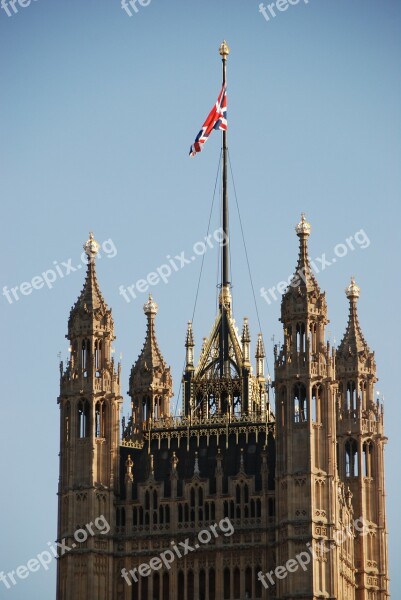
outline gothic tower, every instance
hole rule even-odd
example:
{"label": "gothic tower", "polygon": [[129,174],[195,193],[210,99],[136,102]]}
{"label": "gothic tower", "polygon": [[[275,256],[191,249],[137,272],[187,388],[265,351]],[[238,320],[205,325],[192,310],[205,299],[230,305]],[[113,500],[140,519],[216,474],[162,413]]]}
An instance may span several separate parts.
{"label": "gothic tower", "polygon": [[388,598],[388,571],[384,471],[384,447],[387,440],[384,434],[383,406],[375,397],[374,387],[377,380],[374,355],[364,338],[358,319],[357,302],[360,295],[360,289],[353,278],[345,291],[349,302],[349,317],[346,331],[337,351],[336,369],[338,382],[338,455],[340,478],[348,484],[353,494],[354,513],[356,518],[362,517],[366,526],[364,535],[358,535],[355,540],[356,580],[357,585],[356,600],[384,600]]}
{"label": "gothic tower", "polygon": [[108,530],[114,526],[114,501],[119,485],[119,433],[121,397],[120,392],[120,368],[115,369],[111,345],[114,339],[114,326],[111,312],[104,300],[96,278],[95,261],[99,246],[90,233],[90,238],[84,246],[88,259],[86,279],[81,293],[70,314],[67,337],[70,343],[70,358],[65,370],[61,362],[60,396],[58,400],[60,408],[60,464],[58,541],[64,540],[70,551],[60,554],[58,565],[57,600],[87,600],[92,597],[98,600],[108,600],[113,597],[113,543],[111,534]]}
{"label": "gothic tower", "polygon": [[162,355],[157,342],[155,328],[155,319],[158,307],[150,294],[148,301],[144,306],[144,311],[147,318],[147,331],[144,345],[141,353],[131,371],[129,386],[129,394],[131,398],[132,414],[132,421],[135,425],[134,436],[138,435],[142,429],[150,425],[153,420],[157,420],[161,418],[170,416],[170,400],[173,396],[171,372]]}
{"label": "gothic tower", "polygon": [[[299,239],[299,256],[295,274],[282,299],[281,315],[284,331],[284,342],[280,351],[275,350],[276,428],[276,508],[277,542],[276,564],[283,565],[300,553],[306,551],[311,554],[307,568],[277,582],[277,598],[311,600],[317,598],[354,599],[353,563],[344,567],[340,550],[335,541],[336,531],[349,525],[351,514],[350,498],[338,478],[336,463],[336,400],[335,355],[325,340],[325,327],[328,322],[325,295],[320,290],[309,263],[307,243],[311,228],[303,216],[296,228]],[[348,537],[347,549],[352,557],[352,538]],[[328,548],[330,553],[329,560],[326,555]],[[337,576],[345,571],[344,576]]]}

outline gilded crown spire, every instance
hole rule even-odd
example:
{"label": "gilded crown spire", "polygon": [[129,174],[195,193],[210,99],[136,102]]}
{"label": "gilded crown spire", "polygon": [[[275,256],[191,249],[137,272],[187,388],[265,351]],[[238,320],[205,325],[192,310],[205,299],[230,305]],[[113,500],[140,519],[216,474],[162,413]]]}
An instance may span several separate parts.
{"label": "gilded crown spire", "polygon": [[359,286],[357,285],[354,277],[352,277],[350,283],[345,290],[345,293],[349,301],[349,316],[346,331],[340,344],[337,351],[337,356],[343,356],[348,355],[358,356],[359,353],[366,350],[370,354],[370,350],[364,337],[360,326],[358,317],[357,304],[361,291]]}
{"label": "gilded crown spire", "polygon": [[293,278],[293,284],[289,286],[287,291],[293,291],[297,292],[298,289],[308,289],[308,291],[313,289],[319,292],[319,287],[312,270],[309,259],[308,248],[308,239],[311,233],[311,226],[306,218],[305,213],[302,213],[300,222],[296,225],[295,230],[299,240],[299,252],[297,266]]}
{"label": "gilded crown spire", "polygon": [[87,270],[84,284],[81,292],[74,306],[72,307],[70,315],[69,326],[72,326],[73,321],[78,317],[85,320],[90,319],[94,317],[98,320],[106,314],[111,315],[111,310],[109,310],[101,292],[97,279],[96,270],[96,257],[99,251],[100,245],[95,239],[93,233],[90,231],[89,238],[82,247],[87,255]]}

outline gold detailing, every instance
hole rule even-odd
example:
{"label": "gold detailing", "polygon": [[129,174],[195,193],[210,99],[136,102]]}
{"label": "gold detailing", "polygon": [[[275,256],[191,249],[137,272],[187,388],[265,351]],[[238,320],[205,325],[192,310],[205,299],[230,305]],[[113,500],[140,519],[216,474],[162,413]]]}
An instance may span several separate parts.
{"label": "gold detailing", "polygon": [[85,252],[90,260],[93,260],[96,256],[99,250],[100,244],[94,239],[93,232],[89,232],[89,238],[83,246]]}
{"label": "gold detailing", "polygon": [[311,232],[311,227],[310,223],[307,222],[305,217],[305,213],[301,213],[301,220],[295,228],[297,235],[302,235],[309,236]]}
{"label": "gold detailing", "polygon": [[226,60],[230,52],[230,48],[228,46],[227,42],[224,40],[221,44],[219,48],[219,53],[223,60]]}

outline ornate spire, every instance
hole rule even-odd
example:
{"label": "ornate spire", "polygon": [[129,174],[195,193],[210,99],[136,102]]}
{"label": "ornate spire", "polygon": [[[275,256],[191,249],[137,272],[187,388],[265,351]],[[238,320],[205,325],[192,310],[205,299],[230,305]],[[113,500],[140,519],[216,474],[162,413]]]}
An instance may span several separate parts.
{"label": "ornate spire", "polygon": [[295,287],[320,290],[310,265],[308,251],[308,238],[311,232],[311,224],[307,221],[304,212],[301,215],[301,220],[295,228],[296,233],[299,238],[299,253],[297,266],[294,275],[293,282],[296,278],[297,284]]}
{"label": "ornate spire", "polygon": [[70,313],[69,326],[71,326],[74,318],[77,316],[89,317],[87,316],[102,316],[109,311],[101,292],[97,279],[95,263],[96,257],[99,250],[99,244],[94,238],[93,233],[90,232],[88,241],[83,246],[88,258],[86,277],[83,288],[75,304],[72,308]]}
{"label": "ornate spire", "polygon": [[256,376],[259,377],[264,377],[264,360],[266,356],[262,333],[258,333],[258,338],[255,357],[256,359],[257,367],[257,371]]}
{"label": "ornate spire", "polygon": [[250,343],[251,339],[250,336],[249,325],[249,321],[247,317],[244,318],[242,334],[242,339],[241,337],[242,344]]}
{"label": "ornate spire", "polygon": [[158,345],[155,330],[155,318],[158,311],[158,307],[150,294],[148,300],[143,307],[147,320],[147,331],[145,341],[141,352],[137,360],[132,369],[130,382],[134,387],[148,389],[151,385],[155,383],[154,379],[157,378],[159,384],[163,387],[168,387],[172,385],[170,370],[163,357]]}
{"label": "ornate spire", "polygon": [[349,300],[349,316],[346,330],[342,340],[337,350],[337,357],[346,357],[353,356],[357,357],[359,354],[364,352],[369,353],[371,352],[367,343],[364,337],[359,323],[357,309],[357,304],[360,294],[360,289],[356,283],[354,277],[352,277],[350,285],[345,290],[346,295]]}
{"label": "ornate spire", "polygon": [[147,320],[147,329],[145,341],[141,352],[131,371],[129,387],[129,393],[133,402],[133,421],[140,424],[152,419],[158,419],[170,416],[170,399],[173,395],[172,390],[172,381],[171,372],[164,359],[157,342],[155,330],[155,318],[159,308],[150,294],[148,300],[143,307]]}
{"label": "ornate spire", "polygon": [[194,363],[194,352],[193,350],[195,345],[194,341],[192,325],[192,321],[188,321],[186,340],[185,344],[186,350],[186,363],[187,367],[193,367]]}
{"label": "ornate spire", "polygon": [[282,322],[301,314],[299,313],[302,304],[302,311],[309,312],[312,304],[316,315],[316,308],[320,314],[323,315],[326,323],[328,322],[326,317],[327,309],[325,295],[320,289],[311,267],[308,252],[308,239],[311,232],[311,225],[306,219],[305,214],[302,213],[300,223],[294,228],[299,238],[299,254],[296,269],[291,281],[283,295],[281,311],[281,318]]}

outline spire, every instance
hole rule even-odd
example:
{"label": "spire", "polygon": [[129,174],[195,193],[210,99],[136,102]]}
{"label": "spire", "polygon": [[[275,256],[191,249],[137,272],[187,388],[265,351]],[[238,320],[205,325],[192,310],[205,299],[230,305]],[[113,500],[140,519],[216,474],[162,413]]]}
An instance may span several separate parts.
{"label": "spire", "polygon": [[356,283],[354,277],[352,277],[350,285],[345,290],[346,295],[349,300],[349,315],[347,327],[345,333],[337,351],[337,357],[357,356],[363,352],[369,353],[371,352],[367,343],[364,337],[359,323],[357,309],[357,303],[360,296],[360,289]]}
{"label": "spire", "polygon": [[158,310],[158,306],[150,293],[148,300],[144,306],[144,312],[147,317],[147,329],[145,341],[141,352],[135,364],[132,369],[131,376],[134,382],[141,383],[141,387],[150,385],[153,380],[154,373],[158,373],[164,377],[165,384],[171,381],[170,370],[166,363],[158,346],[155,330],[155,320]]}
{"label": "spire", "polygon": [[258,333],[258,338],[256,352],[255,356],[257,365],[257,371],[256,376],[259,377],[264,377],[264,360],[266,356],[265,350],[262,333]]}
{"label": "spire", "polygon": [[248,318],[245,317],[244,320],[241,340],[242,346],[243,360],[244,364],[249,364],[250,360],[250,344],[251,340],[250,335]]}
{"label": "spire", "polygon": [[291,281],[286,290],[282,299],[281,314],[281,321],[284,322],[291,318],[299,317],[301,305],[304,312],[309,313],[312,306],[314,314],[316,315],[316,308],[323,315],[326,323],[328,322],[326,318],[327,309],[326,305],[325,296],[321,291],[313,273],[310,263],[308,252],[308,241],[311,231],[311,225],[306,219],[305,214],[302,213],[300,222],[295,228],[299,241],[299,251],[296,269]]}
{"label": "spire", "polygon": [[109,310],[101,292],[97,279],[95,262],[99,249],[99,244],[94,238],[93,233],[90,232],[88,241],[83,246],[85,252],[88,258],[86,276],[83,288],[75,304],[72,308],[70,313],[69,326],[71,326],[75,317],[80,316],[86,317],[91,316],[103,315]]}
{"label": "spire", "polygon": [[304,212],[301,215],[301,220],[295,228],[296,233],[299,238],[299,253],[297,265],[293,280],[296,278],[298,283],[297,286],[303,288],[320,290],[310,265],[308,251],[308,238],[311,232],[311,224],[307,221]]}
{"label": "spire", "polygon": [[187,367],[193,367],[194,363],[194,354],[193,350],[195,345],[193,335],[192,325],[192,321],[188,321],[186,340],[185,346],[186,348],[186,363]]}
{"label": "spire", "polygon": [[166,363],[161,352],[157,341],[155,329],[155,319],[158,311],[158,307],[151,294],[143,307],[147,320],[147,329],[145,341],[141,352],[131,371],[129,387],[129,393],[132,399],[134,412],[133,419],[135,423],[143,423],[150,418],[157,419],[170,416],[169,402],[172,395],[172,380],[170,368]]}

